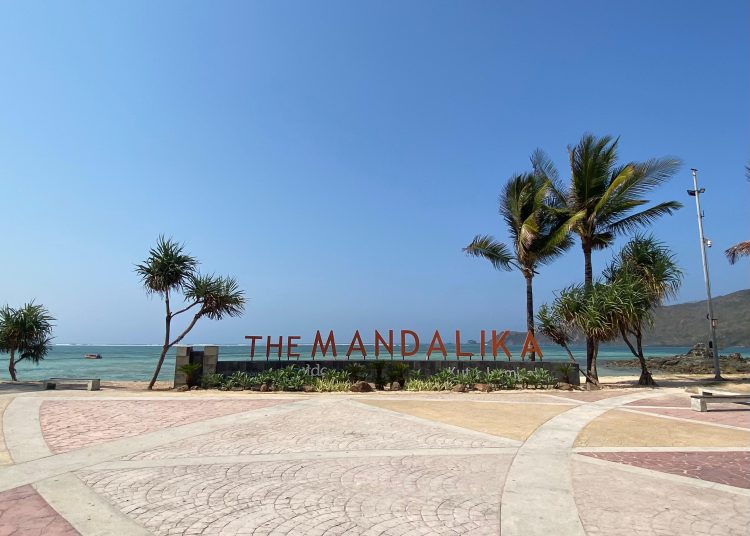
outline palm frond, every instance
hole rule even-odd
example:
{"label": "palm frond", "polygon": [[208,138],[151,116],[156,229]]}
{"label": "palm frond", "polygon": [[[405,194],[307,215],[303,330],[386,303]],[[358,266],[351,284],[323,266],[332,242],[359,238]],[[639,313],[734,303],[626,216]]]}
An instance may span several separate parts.
{"label": "palm frond", "polygon": [[156,246],[150,249],[148,258],[142,263],[136,265],[135,270],[140,277],[145,289],[149,293],[163,294],[172,290],[179,290],[184,284],[188,277],[194,273],[198,265],[198,261],[193,257],[184,253],[184,245],[164,236],[159,235]]}
{"label": "palm frond", "polygon": [[726,250],[725,253],[730,263],[731,264],[735,264],[740,257],[746,256],[750,256],[750,241],[745,241],[734,245]]}
{"label": "palm frond", "polygon": [[614,234],[620,234],[635,231],[640,228],[649,225],[663,215],[670,215],[675,211],[682,207],[682,204],[676,201],[667,201],[659,204],[637,213],[608,224],[606,230]]}
{"label": "palm frond", "polygon": [[516,265],[515,258],[510,251],[507,245],[496,240],[491,235],[477,235],[470,244],[462,249],[468,256],[483,258],[489,261],[495,269],[509,271]]}

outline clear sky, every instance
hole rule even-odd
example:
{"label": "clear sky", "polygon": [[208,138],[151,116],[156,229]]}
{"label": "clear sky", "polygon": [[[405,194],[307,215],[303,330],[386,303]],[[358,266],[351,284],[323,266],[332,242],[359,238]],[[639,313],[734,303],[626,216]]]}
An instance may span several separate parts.
{"label": "clear sky", "polygon": [[[531,150],[544,147],[566,176],[566,147],[586,132],[620,135],[623,160],[676,154],[686,162],[682,172],[653,199],[680,199],[686,207],[654,228],[655,235],[671,244],[687,276],[678,301],[703,299],[704,293],[689,168],[697,166],[706,194],[703,199],[715,295],[749,287],[750,262],[729,266],[722,250],[750,236],[750,184],[744,178],[750,143],[748,124],[748,1],[701,1],[369,1],[324,1],[152,2],[3,2],[0,6],[0,207],[3,258],[0,264],[0,302],[18,305],[34,297],[57,316],[56,342],[152,343],[163,337],[162,304],[145,295],[133,270],[161,232],[184,241],[206,270],[236,275],[251,299],[243,319],[199,324],[187,342],[240,343],[246,334],[301,335],[309,341],[315,329],[333,329],[347,336],[358,327],[370,341],[372,329],[463,330],[466,338],[477,338],[479,328],[523,329],[525,314],[524,279],[517,273],[496,273],[487,262],[465,257],[460,250],[479,232],[506,238],[497,210],[497,194],[509,174],[527,169]],[[578,244],[565,257],[543,269],[536,282],[536,304],[549,300],[556,289],[583,279],[583,259]],[[594,268],[599,272],[614,252],[595,253]]]}

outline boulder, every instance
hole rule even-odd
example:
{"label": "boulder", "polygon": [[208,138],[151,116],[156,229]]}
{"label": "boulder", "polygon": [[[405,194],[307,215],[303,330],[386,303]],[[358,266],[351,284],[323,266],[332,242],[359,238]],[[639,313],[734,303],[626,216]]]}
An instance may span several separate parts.
{"label": "boulder", "polygon": [[362,381],[358,381],[351,385],[350,392],[370,392],[374,389],[372,387],[369,383]]}
{"label": "boulder", "polygon": [[174,390],[181,392],[184,392],[189,390],[189,389],[187,385],[183,385],[178,387]]}
{"label": "boulder", "polygon": [[565,382],[561,382],[557,384],[556,388],[560,390],[570,391],[573,390],[573,386],[570,384]]}
{"label": "boulder", "polygon": [[399,382],[395,381],[390,384],[390,390],[393,391],[397,391],[401,390],[401,385]]}
{"label": "boulder", "polygon": [[311,385],[304,385],[303,388],[303,392],[309,393],[315,391],[315,388]]}
{"label": "boulder", "polygon": [[466,386],[463,384],[456,384],[452,389],[453,392],[458,392],[462,393],[466,391]]}
{"label": "boulder", "polygon": [[262,392],[268,392],[269,390],[269,388],[267,384],[262,384],[260,387],[259,391]]}
{"label": "boulder", "polygon": [[491,389],[489,385],[481,383],[476,383],[478,384],[474,384],[473,388],[478,391],[484,392],[488,392],[492,390]]}

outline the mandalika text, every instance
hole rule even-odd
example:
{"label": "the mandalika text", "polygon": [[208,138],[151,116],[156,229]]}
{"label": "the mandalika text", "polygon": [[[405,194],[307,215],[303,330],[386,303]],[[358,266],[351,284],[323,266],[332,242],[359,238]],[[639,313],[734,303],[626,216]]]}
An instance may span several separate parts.
{"label": "the mandalika text", "polygon": [[[246,335],[245,339],[250,339],[250,360],[256,357],[256,343],[264,340],[265,358],[269,359],[272,353],[278,358],[299,358],[301,354],[297,351],[302,336],[277,336]],[[481,330],[479,344],[480,349],[479,358],[485,359],[488,348],[493,359],[496,359],[500,350],[510,360],[512,355],[505,343],[510,331],[506,330],[501,332],[492,329],[489,338],[486,330]],[[333,331],[329,331],[325,339],[319,329],[315,336],[310,357],[315,358],[319,353],[321,358],[330,356],[335,360],[338,356],[337,345]],[[402,358],[416,355],[420,350],[420,338],[416,332],[409,330],[401,330],[398,355]],[[374,341],[374,357],[378,358],[384,353],[394,358],[394,330],[388,330],[386,337],[376,330]],[[348,348],[345,355],[348,360],[353,354],[367,359],[368,353],[358,329],[351,338],[347,338]],[[443,359],[447,359],[448,353],[440,333],[437,329],[432,336],[426,351],[427,360],[434,354],[439,354]],[[520,356],[522,361],[528,353],[533,353],[541,359],[543,354],[532,332],[527,332]],[[456,330],[454,352],[456,358],[472,358],[476,353],[462,351],[460,330]]]}

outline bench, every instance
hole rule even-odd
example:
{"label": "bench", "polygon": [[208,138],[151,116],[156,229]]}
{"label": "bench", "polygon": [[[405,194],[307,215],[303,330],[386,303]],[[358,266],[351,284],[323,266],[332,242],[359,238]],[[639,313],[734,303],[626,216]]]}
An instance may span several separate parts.
{"label": "bench", "polygon": [[750,394],[746,395],[740,394],[716,394],[706,391],[702,391],[700,395],[691,395],[691,408],[696,411],[707,412],[709,403],[735,403],[746,404],[750,403]]}
{"label": "bench", "polygon": [[45,389],[49,390],[52,389],[56,389],[58,383],[67,382],[65,383],[76,382],[86,382],[88,392],[89,391],[96,391],[100,390],[100,379],[86,378],[51,378],[44,382]]}

